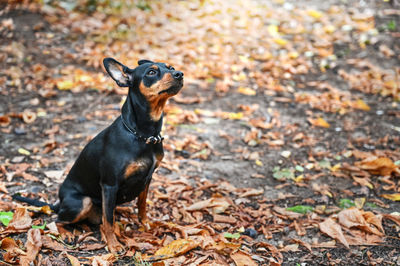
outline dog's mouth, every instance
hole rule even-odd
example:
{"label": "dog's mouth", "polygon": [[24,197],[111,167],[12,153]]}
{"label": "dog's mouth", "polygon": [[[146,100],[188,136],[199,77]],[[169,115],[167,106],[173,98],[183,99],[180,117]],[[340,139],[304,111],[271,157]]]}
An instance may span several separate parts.
{"label": "dog's mouth", "polygon": [[183,86],[183,80],[177,82],[167,89],[163,90],[158,93],[159,95],[165,93],[169,94],[170,95],[174,95],[178,93],[181,89]]}

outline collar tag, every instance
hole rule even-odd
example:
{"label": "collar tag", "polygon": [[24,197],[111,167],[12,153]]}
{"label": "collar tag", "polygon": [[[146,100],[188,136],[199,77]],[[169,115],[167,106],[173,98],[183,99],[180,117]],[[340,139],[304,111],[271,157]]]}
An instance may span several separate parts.
{"label": "collar tag", "polygon": [[159,133],[157,136],[152,136],[146,137],[139,135],[136,131],[132,129],[125,123],[124,119],[121,114],[121,118],[122,122],[126,129],[134,135],[140,140],[146,143],[147,144],[155,144],[160,143],[164,140],[164,136],[163,138]]}

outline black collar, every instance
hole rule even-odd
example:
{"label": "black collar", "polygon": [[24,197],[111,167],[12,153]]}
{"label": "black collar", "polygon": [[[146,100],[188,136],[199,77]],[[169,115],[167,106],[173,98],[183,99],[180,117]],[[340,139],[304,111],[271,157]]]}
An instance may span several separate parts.
{"label": "black collar", "polygon": [[160,143],[163,141],[164,137],[163,137],[159,134],[156,136],[152,136],[146,137],[139,135],[136,131],[132,129],[126,124],[122,115],[121,114],[121,119],[123,124],[126,128],[127,130],[133,134],[140,140],[146,143],[147,144],[155,144]]}

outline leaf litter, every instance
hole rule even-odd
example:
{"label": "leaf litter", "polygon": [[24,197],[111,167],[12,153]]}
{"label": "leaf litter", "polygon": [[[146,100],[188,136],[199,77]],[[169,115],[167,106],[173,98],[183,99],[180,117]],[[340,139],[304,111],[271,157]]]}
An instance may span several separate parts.
{"label": "leaf litter", "polygon": [[[24,90],[35,97],[0,111],[0,129],[4,134],[28,137],[44,129],[37,139],[49,138],[45,143],[18,141],[0,169],[1,211],[13,212],[13,217],[6,215],[1,231],[2,260],[8,263],[53,262],[68,261],[73,265],[87,264],[100,265],[123,262],[144,263],[151,261],[156,265],[191,264],[234,264],[239,265],[282,264],[287,256],[299,253],[298,261],[313,261],[311,252],[353,247],[383,246],[399,232],[399,216],[397,212],[388,213],[384,208],[392,210],[399,198],[399,152],[393,143],[399,144],[399,138],[386,132],[396,131],[396,122],[400,116],[397,106],[399,95],[399,70],[378,65],[366,58],[348,57],[346,50],[369,50],[374,44],[388,61],[395,59],[397,48],[392,45],[382,45],[377,37],[388,33],[378,31],[377,22],[368,10],[349,12],[346,6],[338,4],[323,8],[312,7],[302,8],[284,1],[274,3],[201,1],[161,3],[142,1],[117,1],[115,6],[102,2],[95,6],[88,3],[79,7],[65,1],[58,3],[37,3],[9,5],[2,15],[11,10],[27,10],[33,14],[39,10],[46,17],[31,27],[43,50],[33,54],[28,43],[19,42],[17,17],[2,19],[0,34],[8,40],[1,45],[0,60],[4,73],[0,78],[0,85],[11,89],[1,94],[9,96]],[[164,59],[185,72],[188,93],[172,101],[166,110],[165,132],[171,137],[165,143],[166,157],[153,181],[148,204],[153,225],[149,232],[142,231],[133,208],[128,205],[117,208],[117,233],[126,247],[125,256],[117,257],[107,252],[96,231],[86,225],[66,229],[50,223],[54,218],[47,208],[22,207],[9,201],[15,187],[26,189],[31,184],[45,184],[48,190],[55,188],[69,168],[70,160],[65,154],[77,153],[94,133],[90,127],[70,132],[68,121],[78,122],[85,126],[116,117],[125,89],[116,88],[101,70],[100,61],[105,56],[113,56],[133,66],[139,58]],[[247,175],[274,185],[272,190],[281,192],[271,195],[267,186],[246,188],[223,181],[211,182],[204,178],[211,171],[206,166],[218,157],[248,162],[252,165],[244,169]],[[114,103],[92,111],[98,102],[72,114],[65,110],[76,108],[67,95],[89,95],[95,89],[101,95],[115,96]],[[364,131],[363,116],[371,112],[390,118],[382,126],[386,135],[372,138],[371,128]],[[320,135],[332,131],[348,133],[348,143],[343,150],[336,149]],[[303,116],[298,122],[287,121],[288,114],[285,110],[297,106]],[[50,201],[54,200],[54,194],[27,189],[28,194]],[[345,86],[325,81],[332,71],[338,74]],[[329,254],[322,262],[345,263],[347,258],[332,259]],[[314,195],[310,198],[296,193],[297,189],[308,189]],[[337,188],[341,179],[353,183],[352,187]],[[383,108],[371,101],[371,95],[385,98],[372,98],[391,107]],[[226,140],[231,149],[220,148],[220,138]],[[266,150],[278,155],[270,161]],[[44,55],[49,56],[48,62],[36,60]],[[378,260],[367,250],[370,262]],[[217,125],[223,125],[218,128],[218,139],[213,132]],[[324,184],[326,178],[334,179],[334,183]],[[222,167],[212,169],[219,175]],[[209,105],[215,98],[220,104]],[[223,104],[224,97],[233,104]],[[274,177],[280,184],[271,183]],[[62,62],[57,66],[52,61]]]}

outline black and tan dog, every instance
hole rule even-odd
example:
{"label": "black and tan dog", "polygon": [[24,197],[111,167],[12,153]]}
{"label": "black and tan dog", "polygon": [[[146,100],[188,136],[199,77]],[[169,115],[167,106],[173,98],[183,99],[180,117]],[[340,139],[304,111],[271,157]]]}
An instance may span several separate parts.
{"label": "black and tan dog", "polygon": [[[59,190],[59,203],[51,206],[58,214],[58,223],[74,223],[86,219],[93,223],[101,223],[101,231],[111,252],[118,252],[122,250],[122,246],[118,241],[114,233],[114,210],[116,205],[131,201],[138,196],[138,216],[141,223],[147,226],[146,199],[153,172],[159,165],[163,157],[162,139],[160,132],[162,126],[163,112],[167,99],[179,92],[183,85],[183,73],[164,63],[157,63],[147,60],[139,60],[137,68],[131,69],[111,58],[105,58],[103,64],[108,73],[120,87],[129,87],[128,97],[122,108],[121,116],[116,119],[111,125],[100,133],[88,143],[79,156]],[[16,195],[16,199],[36,205],[44,205],[34,201]]]}

